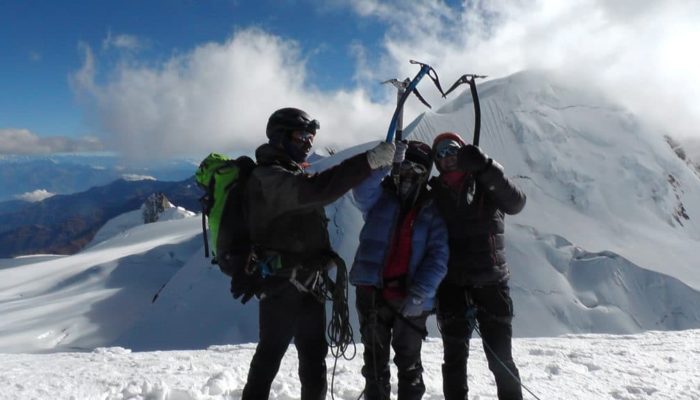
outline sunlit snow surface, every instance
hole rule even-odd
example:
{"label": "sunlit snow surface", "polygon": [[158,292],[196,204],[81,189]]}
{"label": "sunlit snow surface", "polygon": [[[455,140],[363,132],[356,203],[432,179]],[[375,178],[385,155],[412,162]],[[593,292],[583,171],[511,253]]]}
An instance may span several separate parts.
{"label": "sunlit snow surface", "polygon": [[[41,355],[13,354],[0,354],[0,399],[149,399],[170,400],[239,399],[246,379],[248,366],[254,350],[254,344],[211,347],[207,350],[134,353],[122,348],[101,348],[85,353],[61,353]],[[671,332],[652,331],[636,335],[573,335],[554,338],[518,339],[514,340],[514,354],[524,385],[542,400],[601,399],[663,399],[676,400],[700,398],[700,329]],[[486,363],[480,340],[474,338],[469,366],[470,400],[496,399],[496,390]],[[335,373],[334,394],[336,399],[357,400],[363,386],[361,374],[361,347],[357,346],[358,354],[352,361],[339,360]],[[440,339],[430,338],[423,346],[424,379],[428,389],[423,399],[441,399],[441,370],[442,348]],[[272,387],[271,399],[300,399],[300,390],[297,375],[296,351],[291,345]],[[392,367],[392,398],[396,398],[396,370]],[[329,355],[329,385],[333,362]],[[524,399],[534,399],[529,393],[524,392]]]}

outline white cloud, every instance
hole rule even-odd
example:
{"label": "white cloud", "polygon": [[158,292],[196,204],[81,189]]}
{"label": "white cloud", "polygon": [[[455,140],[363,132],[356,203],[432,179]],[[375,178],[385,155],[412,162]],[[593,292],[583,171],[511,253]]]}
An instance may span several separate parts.
{"label": "white cloud", "polygon": [[164,157],[176,154],[205,154],[212,151],[248,152],[267,140],[264,132],[267,119],[275,109],[292,106],[304,109],[321,122],[321,129],[315,143],[317,147],[334,146],[344,147],[350,144],[382,138],[392,107],[373,103],[362,89],[325,93],[315,88],[306,75],[305,59],[296,43],[256,29],[239,30],[226,43],[206,43],[185,54],[177,55],[158,66],[143,66],[133,61],[120,63],[104,82],[98,82],[95,56],[87,45],[81,45],[85,55],[83,67],[72,77],[74,88],[80,93],[103,130],[109,133],[114,148],[134,157]]}
{"label": "white cloud", "polygon": [[147,175],[129,174],[124,174],[121,178],[127,181],[136,181],[151,180],[155,182],[156,178]]}
{"label": "white cloud", "polygon": [[102,43],[102,50],[117,49],[122,50],[135,51],[139,50],[145,46],[144,42],[141,39],[134,35],[126,34],[112,34],[111,30],[109,30],[106,37]]}
{"label": "white cloud", "polygon": [[390,26],[384,43],[388,54],[379,60],[378,66],[410,72],[407,59],[416,58],[433,64],[447,84],[465,73],[479,73],[499,78],[524,69],[554,69],[575,81],[602,87],[612,97],[638,114],[660,124],[666,131],[682,135],[700,135],[700,73],[700,53],[694,50],[700,40],[700,3],[690,0],[651,1],[631,1],[575,0],[564,2],[556,0],[541,0],[506,2],[469,1],[455,9],[441,2],[425,1],[412,3],[412,8],[400,7],[398,2],[364,0],[351,2],[350,7],[359,15],[382,19]]}
{"label": "white cloud", "polygon": [[55,194],[48,191],[44,189],[41,189],[15,196],[17,199],[30,202],[39,202],[44,200],[55,195]]}
{"label": "white cloud", "polygon": [[[176,154],[203,155],[210,151],[249,152],[265,140],[264,129],[268,115],[277,108],[291,106],[302,108],[321,121],[322,128],[316,142],[317,148],[345,146],[383,138],[395,103],[390,89],[379,103],[367,94],[376,90],[376,82],[391,78],[413,77],[419,69],[408,62],[409,58],[427,62],[436,68],[445,87],[464,73],[480,73],[496,79],[524,69],[553,69],[576,82],[602,87],[613,99],[663,127],[666,133],[687,136],[697,133],[700,120],[700,79],[700,56],[693,49],[700,40],[700,3],[684,0],[655,1],[541,0],[506,2],[468,1],[458,7],[429,0],[410,2],[367,0],[347,1],[337,0],[334,5],[349,8],[362,18],[377,18],[387,25],[382,54],[368,54],[366,44],[355,40],[347,50],[355,59],[354,88],[324,93],[307,74],[306,60],[320,55],[303,54],[297,42],[257,29],[237,30],[227,42],[202,44],[188,52],[180,52],[157,65],[124,55],[112,69],[100,70],[89,46],[81,45],[85,55],[83,67],[72,76],[73,87],[82,96],[91,117],[109,137],[110,147],[137,157],[166,157]],[[436,107],[443,102],[426,79],[419,91]],[[406,104],[406,122],[425,109],[413,98]],[[128,47],[129,40],[120,41],[110,34],[106,43]]]}
{"label": "white cloud", "polygon": [[90,137],[76,138],[70,138],[61,136],[45,137],[40,137],[26,129],[22,129],[0,128],[0,154],[47,154],[61,152],[72,152],[95,151],[104,149],[101,143],[97,138]]}

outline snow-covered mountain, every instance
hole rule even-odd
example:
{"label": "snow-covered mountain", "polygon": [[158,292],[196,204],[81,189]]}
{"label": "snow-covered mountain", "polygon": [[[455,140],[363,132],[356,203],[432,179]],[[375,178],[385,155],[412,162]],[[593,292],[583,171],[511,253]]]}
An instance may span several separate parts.
{"label": "snow-covered mountain", "polygon": [[13,211],[0,212],[0,257],[11,257],[39,253],[72,254],[83,248],[87,242],[91,240],[98,229],[110,219],[138,207],[153,193],[162,193],[180,205],[192,209],[199,209],[200,205],[198,200],[201,194],[193,177],[184,181],[168,182],[147,179],[132,181],[120,179],[103,186],[94,187],[86,191],[67,195],[56,195],[39,202],[26,204]]}
{"label": "snow-covered mountain", "polygon": [[[506,252],[513,274],[511,282],[516,309],[515,336],[553,336],[565,333],[632,333],[644,331],[700,328],[700,262],[694,251],[700,243],[700,178],[671,150],[661,134],[651,131],[630,114],[590,92],[571,87],[542,72],[528,72],[481,84],[482,122],[482,148],[503,165],[528,194],[528,203],[522,214],[506,218]],[[71,257],[39,256],[0,261],[0,312],[5,323],[0,327],[0,352],[38,352],[117,345],[135,350],[193,349],[215,345],[257,341],[257,302],[243,306],[231,300],[225,276],[203,256],[199,217],[132,226],[113,220],[111,234],[97,235],[102,241]],[[454,130],[470,141],[472,108],[468,90],[436,111],[422,114],[405,130],[409,136],[430,142],[437,133]],[[327,208],[334,247],[350,264],[363,219],[348,195]],[[318,161],[312,167],[321,170],[374,144],[367,143]]]}

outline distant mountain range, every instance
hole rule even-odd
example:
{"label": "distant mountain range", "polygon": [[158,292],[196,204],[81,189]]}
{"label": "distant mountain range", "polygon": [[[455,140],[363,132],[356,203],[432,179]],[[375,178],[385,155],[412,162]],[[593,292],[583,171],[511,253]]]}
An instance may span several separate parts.
{"label": "distant mountain range", "polygon": [[[175,160],[158,162],[154,161],[151,166],[139,165],[119,158],[110,154],[86,155],[82,154],[56,154],[58,155],[25,156],[0,155],[0,202],[18,199],[22,195],[38,191],[44,191],[49,194],[69,194],[84,191],[92,187],[108,184],[119,178],[136,179],[147,177],[163,181],[177,181],[185,179],[193,174],[196,164],[191,160]],[[0,212],[7,210],[8,204],[0,206]]]}
{"label": "distant mountain range", "polygon": [[68,195],[57,195],[35,203],[13,201],[0,203],[0,257],[12,257],[29,254],[72,254],[83,248],[106,221],[126,212],[138,209],[147,197],[152,193],[163,192],[173,203],[196,212],[199,208],[198,198],[202,195],[193,178],[178,182],[165,182],[153,180],[145,180],[131,181],[119,179],[107,185],[94,187],[86,191]]}

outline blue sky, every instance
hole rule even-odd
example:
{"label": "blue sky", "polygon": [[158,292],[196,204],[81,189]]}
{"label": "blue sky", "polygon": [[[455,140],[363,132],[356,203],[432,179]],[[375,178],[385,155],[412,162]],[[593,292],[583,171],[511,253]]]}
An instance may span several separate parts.
{"label": "blue sky", "polygon": [[114,1],[55,1],[11,0],[0,3],[0,47],[4,59],[0,76],[0,127],[26,128],[41,135],[78,135],[92,133],[81,117],[82,111],[69,84],[69,76],[82,66],[78,43],[87,43],[108,62],[114,56],[106,46],[106,39],[127,35],[139,41],[139,57],[156,62],[167,58],[175,53],[188,51],[202,43],[224,41],[238,29],[256,27],[282,37],[296,38],[302,47],[302,52],[314,56],[307,65],[316,85],[328,90],[352,84],[354,64],[349,51],[350,43],[360,40],[372,50],[385,27],[378,19],[358,19],[343,6],[321,7],[310,1],[237,1],[225,0],[205,1],[183,0],[142,1],[136,0]]}
{"label": "blue sky", "polygon": [[[318,136],[318,145],[348,146],[382,137],[393,109],[394,92],[378,84],[382,79],[411,77],[417,70],[407,60],[416,59],[433,64],[447,85],[467,71],[499,78],[526,69],[549,69],[581,83],[598,86],[631,111],[680,136],[700,136],[696,127],[700,124],[700,56],[695,49],[700,41],[700,2],[689,0],[586,0],[454,1],[424,0],[291,0],[287,1],[201,0],[86,0],[62,1],[4,0],[0,4],[0,153],[40,153],[108,149],[136,156],[198,154],[211,150],[253,149],[260,141],[267,117],[275,108],[292,105],[306,109],[322,122],[322,131],[348,133]],[[406,105],[408,121],[424,109],[414,101]],[[442,101],[428,87],[422,93],[437,107]]]}

